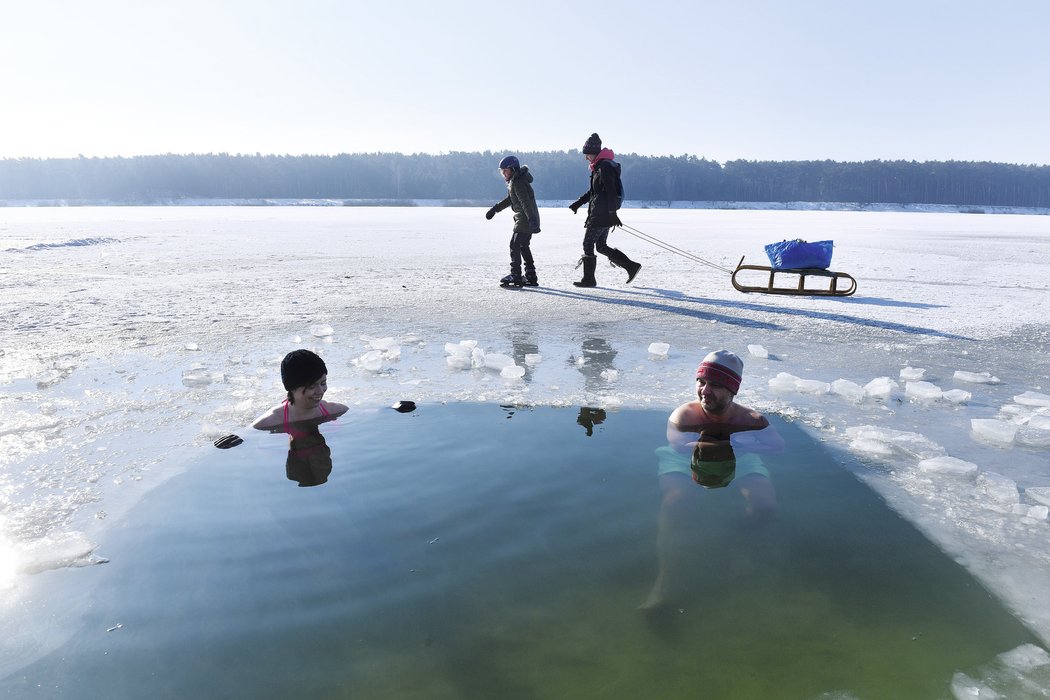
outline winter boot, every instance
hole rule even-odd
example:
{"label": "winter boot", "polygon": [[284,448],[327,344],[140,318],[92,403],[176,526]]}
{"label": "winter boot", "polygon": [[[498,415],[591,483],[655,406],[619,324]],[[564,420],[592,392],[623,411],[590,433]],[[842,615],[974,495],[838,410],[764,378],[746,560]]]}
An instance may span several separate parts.
{"label": "winter boot", "polygon": [[642,267],[641,264],[635,262],[629,259],[623,252],[618,249],[612,248],[608,254],[610,261],[614,264],[626,270],[628,274],[626,283],[630,284]]}
{"label": "winter boot", "polygon": [[574,281],[573,285],[579,287],[596,287],[595,271],[597,260],[596,255],[585,255],[580,258],[580,262],[577,267],[582,264],[584,268],[583,278],[579,281]]}
{"label": "winter boot", "polygon": [[500,279],[500,287],[523,287],[526,283],[525,279],[519,274],[509,274]]}

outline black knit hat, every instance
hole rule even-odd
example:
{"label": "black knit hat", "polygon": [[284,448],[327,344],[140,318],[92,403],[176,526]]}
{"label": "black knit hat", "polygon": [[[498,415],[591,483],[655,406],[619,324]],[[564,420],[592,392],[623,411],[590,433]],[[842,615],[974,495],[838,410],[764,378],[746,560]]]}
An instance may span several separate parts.
{"label": "black knit hat", "polygon": [[592,133],[583,146],[582,153],[586,155],[598,155],[602,148],[602,141],[597,133]]}
{"label": "black knit hat", "polygon": [[328,373],[324,360],[310,350],[300,349],[291,352],[286,355],[281,364],[281,376],[284,387],[289,392],[301,387],[309,386]]}

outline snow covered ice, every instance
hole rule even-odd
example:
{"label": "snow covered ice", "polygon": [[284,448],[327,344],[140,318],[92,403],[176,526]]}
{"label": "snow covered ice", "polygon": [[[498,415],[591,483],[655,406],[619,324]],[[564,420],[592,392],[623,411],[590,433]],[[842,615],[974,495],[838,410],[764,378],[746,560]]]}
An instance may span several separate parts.
{"label": "snow covered ice", "polygon": [[238,432],[281,397],[279,358],[295,347],[309,347],[326,359],[330,398],[362,411],[398,402],[480,401],[509,404],[670,410],[695,394],[695,366],[710,351],[728,347],[746,362],[739,401],[799,424],[831,449],[836,458],[990,588],[1047,643],[1050,639],[1050,526],[1042,509],[1050,503],[1050,326],[1046,312],[1050,274],[1050,217],[935,213],[626,209],[623,221],[723,266],[764,259],[763,245],[782,238],[835,239],[834,266],[858,279],[857,295],[845,298],[746,296],[733,289],[727,276],[614,231],[610,244],[624,244],[644,268],[629,288],[613,270],[600,269],[600,289],[573,288],[583,229],[568,209],[544,208],[544,232],[532,243],[543,286],[512,294],[494,287],[506,266],[506,240],[493,236],[478,208],[396,207],[0,208],[0,401],[7,419],[0,431],[0,565],[16,594],[22,576],[103,556],[109,530],[144,491],[176,473],[222,432]]}

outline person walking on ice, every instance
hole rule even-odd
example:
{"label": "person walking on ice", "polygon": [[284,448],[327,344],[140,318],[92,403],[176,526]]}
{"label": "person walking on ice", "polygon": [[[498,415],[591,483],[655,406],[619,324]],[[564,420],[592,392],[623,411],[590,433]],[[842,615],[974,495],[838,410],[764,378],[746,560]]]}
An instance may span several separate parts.
{"label": "person walking on ice", "polygon": [[[496,214],[509,206],[514,213],[512,234],[510,242],[510,274],[500,279],[500,286],[507,287],[539,286],[534,260],[530,246],[532,235],[540,232],[540,222],[538,209],[532,183],[534,179],[527,166],[521,166],[517,157],[509,154],[501,160],[498,166],[507,184],[508,196],[486,211],[486,219],[491,220]],[[522,273],[522,264],[524,260],[524,277]]]}
{"label": "person walking on ice", "polygon": [[580,261],[584,268],[583,279],[572,283],[578,287],[593,287],[597,285],[595,274],[597,260],[596,251],[608,257],[611,263],[626,270],[628,285],[635,277],[641,268],[640,264],[631,260],[621,250],[607,246],[607,238],[612,227],[622,225],[617,214],[623,199],[623,190],[620,176],[621,166],[614,161],[614,154],[610,149],[602,147],[602,142],[597,133],[592,133],[583,146],[582,152],[590,163],[590,189],[569,207],[575,213],[586,202],[588,206],[587,217],[584,224],[586,230],[583,242],[584,254]]}

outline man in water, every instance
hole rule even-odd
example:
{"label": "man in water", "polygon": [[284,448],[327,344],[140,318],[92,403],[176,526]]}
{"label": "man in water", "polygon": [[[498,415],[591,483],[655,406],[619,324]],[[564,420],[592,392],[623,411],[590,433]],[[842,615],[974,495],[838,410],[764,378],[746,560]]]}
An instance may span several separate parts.
{"label": "man in water", "polygon": [[718,489],[735,482],[736,488],[746,501],[745,513],[750,523],[766,522],[776,510],[776,497],[768,472],[757,453],[770,453],[783,451],[783,441],[762,414],[734,401],[742,380],[743,361],[729,350],[718,350],[707,355],[696,370],[696,400],[680,405],[669,417],[667,432],[668,445],[657,449],[661,495],[657,542],[659,569],[656,581],[642,609],[654,609],[670,604],[671,580],[683,552],[690,544],[687,522],[702,492],[697,488]]}

